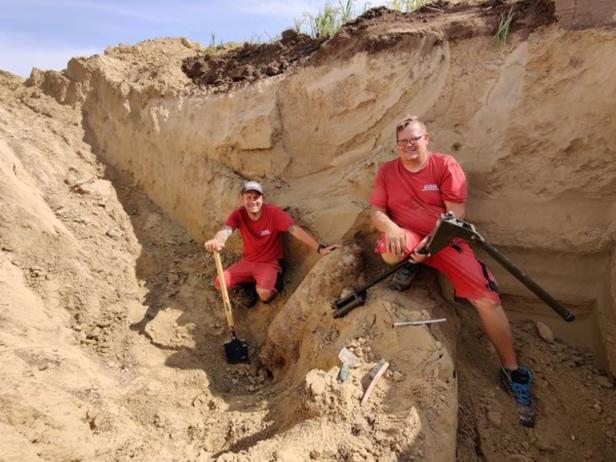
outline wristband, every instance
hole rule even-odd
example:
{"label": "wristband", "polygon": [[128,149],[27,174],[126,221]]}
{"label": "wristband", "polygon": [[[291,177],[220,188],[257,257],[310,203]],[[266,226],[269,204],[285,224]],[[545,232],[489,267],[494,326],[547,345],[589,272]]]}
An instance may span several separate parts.
{"label": "wristband", "polygon": [[328,247],[323,244],[319,243],[318,245],[317,252],[319,255],[321,252],[321,250],[327,248],[325,247]]}

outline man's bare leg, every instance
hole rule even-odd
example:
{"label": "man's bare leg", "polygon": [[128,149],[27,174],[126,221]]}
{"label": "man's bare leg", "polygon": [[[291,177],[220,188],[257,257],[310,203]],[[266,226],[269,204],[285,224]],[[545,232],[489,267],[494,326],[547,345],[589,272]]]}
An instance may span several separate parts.
{"label": "man's bare leg", "polygon": [[510,325],[502,307],[486,299],[470,301],[477,309],[485,331],[496,350],[502,365],[500,373],[502,382],[505,388],[515,400],[520,424],[526,427],[534,427],[536,415],[531,394],[531,387],[533,379],[532,372],[527,368],[519,367],[513,345]]}
{"label": "man's bare leg", "polygon": [[[496,305],[491,301],[487,299],[469,300],[477,308],[484,330],[489,339],[495,348],[500,359],[502,366],[508,369],[513,370],[517,369],[518,365],[517,358],[513,345],[511,330],[508,319],[501,304]],[[399,262],[401,258],[391,253],[383,253],[382,257],[385,262],[389,264],[395,264]]]}
{"label": "man's bare leg", "polygon": [[[517,356],[514,350],[510,325],[502,305],[496,304],[488,299],[469,300],[478,311],[485,333],[496,350],[502,365],[501,372],[501,379],[506,389],[513,397],[516,403],[520,425],[533,428],[535,424],[535,412],[530,390],[533,378],[530,370],[518,366]],[[400,260],[395,254],[382,254],[382,258],[389,264],[395,264]]]}
{"label": "man's bare leg", "polygon": [[382,258],[387,264],[392,265],[399,263],[401,261],[401,257],[398,256],[392,253],[382,253],[381,256]]}
{"label": "man's bare leg", "polygon": [[518,368],[517,356],[514,350],[510,325],[503,308],[500,304],[496,305],[492,301],[483,299],[469,301],[477,308],[484,330],[489,339],[495,348],[502,364],[507,369],[514,370]]}
{"label": "man's bare leg", "polygon": [[[487,299],[469,300],[477,308],[484,330],[489,339],[495,348],[500,359],[502,366],[508,369],[513,370],[517,369],[518,365],[517,358],[513,345],[511,330],[508,319],[501,304],[496,305],[491,301]],[[397,263],[402,259],[394,254],[390,253],[383,253],[381,256],[385,262],[392,265]]]}

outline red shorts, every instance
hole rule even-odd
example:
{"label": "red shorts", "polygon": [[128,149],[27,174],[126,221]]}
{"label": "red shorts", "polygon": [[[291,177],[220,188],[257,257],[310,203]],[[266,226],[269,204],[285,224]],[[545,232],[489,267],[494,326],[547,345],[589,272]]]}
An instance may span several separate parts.
{"label": "red shorts", "polygon": [[[433,255],[424,259],[422,263],[435,269],[447,277],[452,284],[457,297],[464,298],[471,300],[488,299],[495,303],[500,304],[500,299],[494,277],[484,263],[477,259],[469,245],[463,239],[453,239],[449,245]],[[417,234],[405,229],[407,236],[407,243],[403,257],[407,258],[423,238]],[[387,253],[386,237],[383,233],[377,241],[375,252],[380,253]]]}
{"label": "red shorts", "polygon": [[[278,293],[277,284],[277,279],[282,271],[282,267],[278,261],[262,263],[251,262],[241,259],[224,270],[225,280],[228,290],[239,284],[256,282],[256,287],[260,289],[273,291]],[[219,288],[218,276],[215,281],[215,286]]]}

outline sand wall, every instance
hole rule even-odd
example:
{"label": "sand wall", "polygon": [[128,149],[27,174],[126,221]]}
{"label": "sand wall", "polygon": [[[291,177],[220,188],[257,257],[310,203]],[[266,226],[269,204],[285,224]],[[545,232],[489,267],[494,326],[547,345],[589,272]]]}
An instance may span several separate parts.
{"label": "sand wall", "polygon": [[[393,130],[398,119],[408,113],[419,114],[429,125],[434,149],[455,154],[468,174],[471,191],[468,216],[484,235],[577,314],[585,328],[602,334],[604,354],[614,366],[616,350],[607,348],[612,327],[615,315],[612,256],[616,237],[616,124],[613,100],[605,96],[616,92],[614,52],[616,36],[612,30],[565,31],[552,26],[512,35],[506,47],[496,49],[490,36],[448,41],[436,34],[396,29],[396,45],[377,53],[357,52],[341,60],[339,54],[330,62],[327,56],[288,75],[279,76],[224,93],[210,94],[182,89],[191,84],[178,75],[173,85],[160,79],[148,85],[125,78],[132,69],[117,49],[89,61],[88,92],[83,108],[88,139],[111,165],[130,173],[155,202],[177,219],[196,239],[203,240],[219,227],[225,215],[235,204],[241,178],[258,178],[267,185],[269,199],[290,208],[295,217],[326,241],[346,236],[365,207],[378,163],[393,157]],[[528,300],[528,312],[543,311],[521,285],[496,268],[503,293]],[[178,61],[192,52],[179,42],[168,41],[170,59]],[[152,43],[143,43],[132,52],[147,55]],[[552,323],[558,330],[562,324],[554,318]]]}
{"label": "sand wall", "polygon": [[588,0],[581,2],[574,0],[555,0],[555,15],[559,18],[559,22],[562,27],[573,28],[581,28],[591,26],[611,24],[616,23],[616,5],[611,0]]}

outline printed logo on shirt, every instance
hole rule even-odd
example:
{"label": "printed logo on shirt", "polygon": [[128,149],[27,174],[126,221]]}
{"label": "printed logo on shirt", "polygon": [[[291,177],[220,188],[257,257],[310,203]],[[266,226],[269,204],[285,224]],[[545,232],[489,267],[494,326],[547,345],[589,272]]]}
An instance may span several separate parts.
{"label": "printed logo on shirt", "polygon": [[423,191],[439,191],[438,185],[436,184],[424,184],[422,190]]}
{"label": "printed logo on shirt", "polygon": [[266,236],[271,235],[271,231],[267,229],[260,231],[260,236]]}

